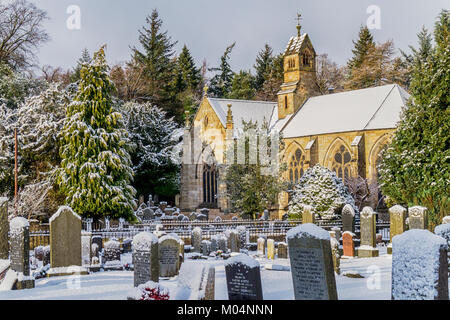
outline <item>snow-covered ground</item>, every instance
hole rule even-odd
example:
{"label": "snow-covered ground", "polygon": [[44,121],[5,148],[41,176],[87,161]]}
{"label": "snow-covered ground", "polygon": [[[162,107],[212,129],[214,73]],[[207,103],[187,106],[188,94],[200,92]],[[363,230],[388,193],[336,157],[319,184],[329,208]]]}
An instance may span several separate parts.
{"label": "snow-covered ground", "polygon": [[[133,287],[133,271],[109,271],[94,273],[86,276],[70,277],[56,277],[37,279],[34,289],[15,291],[0,292],[0,299],[38,299],[61,300],[67,299],[76,300],[121,300],[126,299],[127,295]],[[380,247],[380,257],[374,258],[365,258],[341,259],[341,274],[336,276],[338,298],[342,300],[356,300],[363,299],[378,300],[391,300],[391,255],[386,255],[386,248]],[[289,300],[294,298],[291,274],[289,270],[289,259],[278,259],[274,261],[265,259],[258,259],[262,267],[268,264],[285,266],[283,271],[269,270],[265,267],[261,268],[261,272],[264,300]],[[215,296],[216,300],[228,300],[224,265],[224,261],[212,259],[206,260],[196,260],[186,259],[185,264],[197,264],[200,273],[200,264],[214,264],[216,271]],[[161,279],[160,283],[168,288],[172,297],[177,289],[177,276],[170,279]],[[347,272],[360,274],[365,278],[351,278],[341,275]],[[130,254],[122,256],[122,262],[130,262]]]}

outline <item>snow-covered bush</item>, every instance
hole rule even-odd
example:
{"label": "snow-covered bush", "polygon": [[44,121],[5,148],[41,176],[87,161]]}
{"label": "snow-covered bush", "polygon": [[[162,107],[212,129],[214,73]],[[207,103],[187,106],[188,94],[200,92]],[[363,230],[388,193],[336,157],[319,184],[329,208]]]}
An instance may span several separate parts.
{"label": "snow-covered bush", "polygon": [[341,179],[332,171],[319,165],[316,165],[306,171],[294,189],[289,205],[288,211],[290,218],[301,218],[303,211],[303,206],[307,205],[312,206],[314,213],[318,215],[322,219],[330,220],[339,218],[342,209],[345,204],[350,204],[356,212],[358,211],[353,198]]}

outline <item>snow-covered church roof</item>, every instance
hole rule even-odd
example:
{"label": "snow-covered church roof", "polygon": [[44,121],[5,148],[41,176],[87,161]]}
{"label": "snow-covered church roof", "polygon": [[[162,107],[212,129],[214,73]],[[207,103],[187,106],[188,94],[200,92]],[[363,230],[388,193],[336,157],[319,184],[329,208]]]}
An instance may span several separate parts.
{"label": "snow-covered church roof", "polygon": [[309,98],[288,121],[282,128],[283,138],[290,138],[331,133],[396,128],[403,107],[410,96],[404,89],[395,84],[381,86],[326,95],[313,97]]}

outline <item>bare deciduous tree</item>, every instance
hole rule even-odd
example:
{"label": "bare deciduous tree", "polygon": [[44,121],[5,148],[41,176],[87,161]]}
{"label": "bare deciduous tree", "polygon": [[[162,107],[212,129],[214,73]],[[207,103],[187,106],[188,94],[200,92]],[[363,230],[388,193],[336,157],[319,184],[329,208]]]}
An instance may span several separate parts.
{"label": "bare deciduous tree", "polygon": [[49,40],[49,36],[42,27],[42,24],[48,17],[46,12],[36,7],[35,5],[24,0],[16,0],[12,2],[0,3],[0,62],[6,63],[13,69],[18,70],[25,69],[35,64],[36,56],[36,52],[40,44]]}
{"label": "bare deciduous tree", "polygon": [[344,91],[343,87],[345,70],[344,71],[344,67],[340,67],[334,62],[330,60],[327,54],[322,54],[317,57],[317,73],[317,84],[322,95],[323,94],[327,94],[331,92],[339,92]]}

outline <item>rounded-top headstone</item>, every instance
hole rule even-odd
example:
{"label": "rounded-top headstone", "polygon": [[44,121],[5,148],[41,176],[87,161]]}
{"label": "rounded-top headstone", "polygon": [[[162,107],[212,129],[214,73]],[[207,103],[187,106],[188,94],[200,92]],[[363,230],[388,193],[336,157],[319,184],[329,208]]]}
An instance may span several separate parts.
{"label": "rounded-top headstone", "polygon": [[229,300],[263,300],[263,296],[260,272],[260,265],[258,261],[245,254],[239,254],[225,261],[225,268]]}

